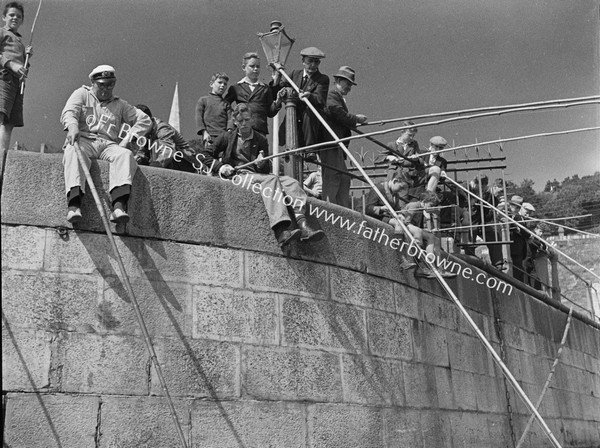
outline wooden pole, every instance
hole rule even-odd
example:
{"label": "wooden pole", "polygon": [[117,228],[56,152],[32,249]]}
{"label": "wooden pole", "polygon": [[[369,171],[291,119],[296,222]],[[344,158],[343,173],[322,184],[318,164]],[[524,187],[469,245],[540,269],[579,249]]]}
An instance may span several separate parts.
{"label": "wooden pole", "polygon": [[[486,349],[512,385],[531,412],[534,413],[541,427],[555,448],[561,448],[561,446],[554,436],[545,422],[510,371],[476,324],[446,281],[437,268],[434,262],[430,262],[426,257],[422,256],[423,251],[421,248],[421,257],[429,267],[441,285],[451,298],[471,327]],[[383,194],[377,187],[364,170],[354,156],[344,144],[338,139],[337,142],[352,163],[356,166],[391,214],[401,226],[405,235],[410,239],[411,245],[415,246],[415,238]],[[310,102],[305,98],[302,99],[334,139],[338,138],[335,133]],[[299,93],[300,90],[283,69],[278,68],[279,72],[285,77],[293,88]]]}
{"label": "wooden pole", "polygon": [[381,125],[394,122],[409,121],[427,118],[449,116],[454,115],[458,115],[466,113],[473,113],[485,111],[513,109],[517,108],[543,105],[556,104],[571,102],[584,101],[594,99],[600,99],[600,95],[595,95],[593,96],[564,99],[550,100],[519,104],[500,106],[492,106],[477,108],[453,111],[420,115],[375,121],[365,123],[361,126],[374,125]]}
{"label": "wooden pole", "polygon": [[[35,28],[36,23],[39,15],[42,3],[42,0],[40,0],[35,17],[33,22],[31,31],[30,36],[29,46],[31,46],[33,41],[33,36]],[[24,92],[25,83],[25,79],[24,77],[21,81],[20,90],[20,91],[21,96]],[[24,66],[26,70],[29,60],[30,55],[28,52],[26,55],[25,64]]]}
{"label": "wooden pole", "polygon": [[138,323],[142,332],[143,338],[160,382],[168,402],[170,413],[176,426],[180,439],[182,448],[187,448],[187,443],[180,424],[159,363],[157,357],[152,341],[149,334],[137,300],[115,241],[109,222],[90,173],[80,151],[79,145],[76,141],[74,148],[79,163],[82,169],[100,215],[120,270],[122,280],[132,303]]}

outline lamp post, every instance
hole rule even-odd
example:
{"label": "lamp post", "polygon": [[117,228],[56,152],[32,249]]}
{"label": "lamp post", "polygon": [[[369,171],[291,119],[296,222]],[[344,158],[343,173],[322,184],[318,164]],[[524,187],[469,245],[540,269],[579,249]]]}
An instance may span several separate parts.
{"label": "lamp post", "polygon": [[[267,59],[267,63],[278,73],[273,84],[277,84],[280,77],[280,73],[283,69],[295,40],[288,36],[281,22],[279,21],[272,21],[270,32],[266,33],[257,33]],[[286,122],[286,149],[296,149],[298,146],[296,122],[297,124],[296,107],[298,100],[298,96],[294,89],[290,88],[286,88],[285,106]],[[298,156],[291,156],[290,158],[286,157],[283,163],[284,174],[301,181],[302,179],[302,159]],[[279,153],[278,129],[278,114],[273,121],[273,154]],[[273,172],[278,175],[279,171],[280,157],[273,158]]]}

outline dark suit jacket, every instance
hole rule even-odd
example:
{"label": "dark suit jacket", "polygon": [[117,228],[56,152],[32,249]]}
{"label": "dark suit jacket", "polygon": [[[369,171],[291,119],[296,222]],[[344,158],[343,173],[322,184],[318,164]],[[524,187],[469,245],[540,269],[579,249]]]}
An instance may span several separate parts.
{"label": "dark suit jacket", "polygon": [[[224,98],[225,100],[233,105],[240,103],[246,103],[250,110],[252,116],[254,120],[254,124],[253,128],[263,134],[268,134],[268,124],[267,119],[275,116],[278,110],[275,106],[274,101],[274,97],[271,86],[260,83],[252,92],[247,83],[239,83],[230,86]],[[227,128],[234,128],[232,120]]]}
{"label": "dark suit jacket", "polygon": [[349,113],[346,103],[342,94],[334,87],[328,94],[325,108],[326,118],[327,122],[338,137],[343,138],[351,136],[351,128],[355,128],[358,122],[356,115]]}
{"label": "dark suit jacket", "polygon": [[[235,152],[237,148],[238,136],[236,130],[229,132],[224,132],[217,137],[214,142],[202,151],[201,150],[203,166],[210,168],[213,173],[217,174],[222,165],[228,164],[234,167],[243,164],[234,158]],[[250,154],[249,161],[255,160],[258,156],[260,151],[263,151],[264,156],[268,155],[269,146],[267,138],[258,132],[254,132],[250,145]],[[250,166],[247,170],[265,174],[269,174],[271,170],[270,161],[260,169],[255,166]]]}
{"label": "dark suit jacket", "polygon": [[[302,91],[310,93],[307,98],[320,114],[322,114],[326,103],[329,86],[329,77],[317,71],[312,76],[308,78],[306,85],[301,87],[304,70],[293,70],[289,75],[293,82],[300,87]],[[298,135],[298,144],[302,146],[309,145],[322,141],[322,131],[320,122],[308,108],[303,101],[299,101],[297,105]],[[281,142],[285,142],[285,118],[280,127],[279,133]],[[284,78],[276,89],[279,90],[284,87],[291,87]]]}

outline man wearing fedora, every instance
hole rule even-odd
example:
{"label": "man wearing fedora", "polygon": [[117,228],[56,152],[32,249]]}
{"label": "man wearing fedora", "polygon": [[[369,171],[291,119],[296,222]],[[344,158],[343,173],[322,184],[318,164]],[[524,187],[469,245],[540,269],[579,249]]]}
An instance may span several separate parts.
{"label": "man wearing fedora", "polygon": [[64,149],[63,163],[68,207],[67,220],[72,223],[79,222],[82,218],[80,207],[85,188],[85,178],[83,170],[78,161],[75,145],[78,144],[80,152],[88,168],[91,164],[91,159],[100,159],[110,162],[109,185],[113,212],[110,217],[111,221],[117,223],[128,223],[127,204],[131,190],[132,180],[137,168],[133,153],[126,146],[134,136],[143,136],[151,129],[152,123],[149,117],[144,113],[113,94],[113,89],[116,82],[115,69],[109,65],[100,65],[92,70],[89,76],[92,86],[83,86],[75,90],[68,100],[61,114],[61,122],[67,133]]}
{"label": "man wearing fedora", "polygon": [[[355,70],[348,66],[342,66],[334,76],[334,85],[328,94],[325,109],[327,122],[339,139],[351,136],[351,129],[367,121],[367,117],[362,114],[350,114],[344,98],[356,84],[355,79]],[[319,153],[320,160],[324,164],[322,169],[323,183],[322,197],[332,203],[351,208],[351,202],[349,193],[351,181],[345,162],[346,155],[338,144],[329,149],[324,150]]]}
{"label": "man wearing fedora", "polygon": [[[521,282],[525,281],[525,268],[523,263],[527,255],[527,241],[528,235],[526,231],[514,224],[509,225],[510,240],[513,242],[510,245],[510,254],[513,268],[512,273],[513,277]],[[510,220],[506,218],[501,219],[502,222],[523,221],[523,217],[520,213],[523,203],[523,197],[514,194],[508,202],[509,209],[508,213]],[[498,206],[501,210],[503,206],[501,202]]]}
{"label": "man wearing fedora", "polygon": [[[308,47],[301,51],[303,69],[292,70],[288,77],[301,89],[300,98],[306,98],[315,108],[320,113],[322,113],[326,103],[329,86],[329,77],[319,71],[319,66],[325,55],[321,50],[315,47]],[[301,100],[297,106],[297,134],[299,146],[308,146],[322,141],[322,127],[320,122],[303,102]],[[285,141],[285,119],[280,126],[280,141]],[[279,85],[274,87],[277,92],[284,87],[290,87],[286,80],[282,80]]]}

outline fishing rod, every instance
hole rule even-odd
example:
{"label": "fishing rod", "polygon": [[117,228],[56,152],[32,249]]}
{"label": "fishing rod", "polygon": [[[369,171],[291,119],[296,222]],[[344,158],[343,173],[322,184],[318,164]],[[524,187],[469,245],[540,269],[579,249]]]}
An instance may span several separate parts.
{"label": "fishing rod", "polygon": [[520,140],[566,134],[589,131],[595,130],[599,130],[600,126],[592,127],[576,129],[564,131],[560,131],[536,134],[517,137],[508,138],[476,143],[441,149],[439,150],[424,152],[409,156],[412,159],[433,154],[437,155],[446,152],[488,145]]}
{"label": "fishing rod", "polygon": [[[497,208],[474,193],[465,188],[450,178],[446,176],[446,180],[452,183],[457,186],[468,194],[473,196],[477,199],[482,203],[495,210],[499,214],[503,217],[508,219],[512,225],[515,225],[521,229],[524,230],[535,239],[549,246],[551,244],[545,240],[534,233],[518,222],[511,218],[508,214]],[[600,276],[592,271],[563,252],[555,248],[556,251],[569,260],[585,270],[600,280]]]}
{"label": "fishing rod", "polygon": [[509,109],[542,105],[554,104],[558,104],[566,102],[575,102],[596,99],[600,99],[600,95],[595,95],[593,96],[564,99],[550,100],[519,104],[500,106],[492,106],[477,108],[453,111],[437,113],[417,115],[406,117],[382,120],[363,123],[362,126],[373,125],[383,125],[389,123],[401,121],[409,121],[427,118],[448,116],[453,115],[457,115],[465,113],[472,113],[485,111]]}
{"label": "fishing rod", "polygon": [[[553,434],[543,418],[539,413],[518,382],[471,317],[468,312],[433,262],[430,262],[425,256],[425,262],[441,285],[450,297],[490,355],[502,371],[526,406],[535,416],[544,433],[555,448],[561,448],[560,444]],[[352,163],[356,166],[393,217],[397,220],[405,235],[409,238],[411,245],[415,245],[416,240],[408,228],[400,218],[389,202],[361,166],[349,149],[341,142],[341,138],[336,141]],[[307,105],[316,118],[320,121],[333,138],[337,137],[335,133],[311,103],[305,98],[301,98]],[[291,79],[283,69],[280,64],[272,64],[275,69],[282,75],[297,92],[301,92],[299,88]]]}
{"label": "fishing rod", "polygon": [[[325,142],[318,143],[287,151],[280,153],[276,156],[288,155],[296,152],[307,151],[313,151],[318,148],[322,148],[323,146],[347,142],[361,138],[365,138],[404,130],[417,127],[420,128],[438,125],[458,121],[504,114],[505,113],[520,112],[530,110],[542,110],[554,107],[555,106],[538,106],[534,107],[500,111],[496,112],[489,112],[471,115],[455,117],[413,125],[406,125],[368,133],[342,138],[338,138]],[[600,104],[600,100],[592,100],[584,102],[565,104],[556,107],[566,107],[585,104]],[[275,156],[268,156],[272,158]]]}
{"label": "fishing rod", "polygon": [[[531,218],[518,222],[542,222],[546,223],[550,225],[555,225],[565,227],[554,223],[549,221],[566,220],[575,219],[592,216],[592,214],[588,214],[586,215],[582,215],[563,218],[553,218],[547,219]],[[454,227],[448,227],[440,230],[454,230],[495,226],[503,224],[501,223],[490,223],[486,224],[476,224]],[[575,229],[568,228],[572,230],[585,233],[588,233],[586,232]],[[589,233],[589,235],[600,237],[598,234],[593,234]]]}
{"label": "fishing rod", "polygon": [[[40,0],[35,17],[34,18],[30,35],[29,47],[31,47],[32,46],[33,38],[35,27],[40,11],[42,3],[42,0]],[[25,82],[25,78],[22,78],[21,82],[20,91],[21,96],[24,92]],[[30,56],[30,52],[27,52],[24,66],[26,70],[27,68],[28,63]]]}

